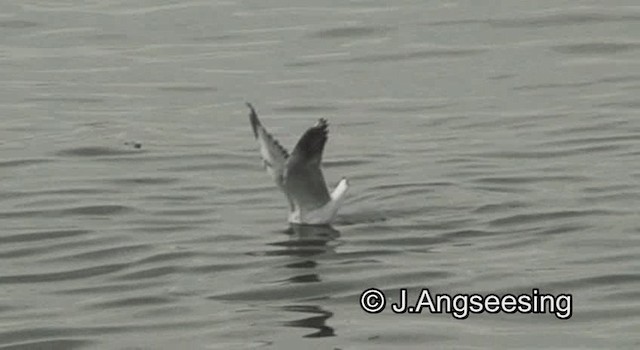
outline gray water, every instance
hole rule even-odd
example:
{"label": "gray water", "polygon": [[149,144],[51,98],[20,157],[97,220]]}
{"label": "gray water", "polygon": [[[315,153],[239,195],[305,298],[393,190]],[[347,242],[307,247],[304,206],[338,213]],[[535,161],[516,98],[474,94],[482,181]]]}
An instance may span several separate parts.
{"label": "gray water", "polygon": [[[640,146],[640,8],[637,1],[313,1],[55,1],[26,0],[0,3],[0,349],[351,349],[640,348]],[[330,138],[325,151],[325,174],[330,187],[345,175],[351,182],[350,194],[333,228],[288,228],[286,202],[261,166],[244,102],[254,103],[265,125],[290,150],[299,136],[321,116],[330,120]],[[435,293],[521,294],[533,291],[573,295],[573,316],[563,320],[552,314],[473,314],[461,321],[448,314],[395,314],[388,308],[378,314],[366,314],[359,306],[360,294],[374,286],[397,300],[400,287],[415,296],[423,287]]]}

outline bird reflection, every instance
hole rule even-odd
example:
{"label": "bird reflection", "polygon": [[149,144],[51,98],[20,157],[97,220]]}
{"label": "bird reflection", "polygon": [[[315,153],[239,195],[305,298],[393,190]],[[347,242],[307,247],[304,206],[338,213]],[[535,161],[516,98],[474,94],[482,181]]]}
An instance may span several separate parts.
{"label": "bird reflection", "polygon": [[[318,259],[323,259],[335,253],[335,240],[340,236],[340,232],[329,226],[292,225],[284,232],[289,237],[285,240],[270,244],[284,249],[269,253],[275,255],[290,256],[293,260],[284,266],[295,272],[292,276],[286,279],[287,283],[295,284],[306,283],[321,283],[322,279],[316,269],[318,265]],[[280,307],[285,311],[312,314],[313,316],[291,321],[285,322],[284,326],[291,327],[310,328],[316,331],[303,337],[327,337],[335,335],[334,329],[326,325],[327,320],[334,314],[318,305],[296,303]]]}
{"label": "bird reflection", "polygon": [[333,316],[332,312],[324,310],[318,306],[310,305],[289,305],[282,308],[284,310],[292,312],[300,312],[308,314],[316,314],[319,316],[314,316],[292,321],[286,322],[285,325],[291,327],[310,328],[316,330],[315,332],[305,335],[306,338],[326,337],[335,336],[334,329],[326,325],[326,320]]}
{"label": "bird reflection", "polygon": [[275,254],[280,255],[286,255],[296,257],[312,257],[321,254],[331,253],[334,252],[332,247],[327,244],[339,237],[339,232],[330,226],[291,225],[284,233],[288,235],[290,239],[273,243],[270,245],[285,247],[284,251],[276,251]]}

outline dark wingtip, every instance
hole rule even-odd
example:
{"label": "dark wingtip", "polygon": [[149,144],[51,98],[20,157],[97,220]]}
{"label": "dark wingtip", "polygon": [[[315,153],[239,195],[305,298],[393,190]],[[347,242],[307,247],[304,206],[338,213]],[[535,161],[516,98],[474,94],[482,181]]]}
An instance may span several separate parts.
{"label": "dark wingtip", "polygon": [[260,124],[257,114],[254,108],[251,103],[247,102],[246,104],[247,106],[250,110],[250,115],[249,115],[252,128],[255,138],[256,136],[257,139],[258,135],[257,129]]}
{"label": "dark wingtip", "polygon": [[316,125],[308,129],[298,142],[295,149],[306,157],[319,161],[322,157],[322,153],[328,137],[327,120],[321,117]]}
{"label": "dark wingtip", "polygon": [[321,130],[324,135],[326,136],[328,133],[328,121],[324,118],[319,118],[317,124],[312,128]]}

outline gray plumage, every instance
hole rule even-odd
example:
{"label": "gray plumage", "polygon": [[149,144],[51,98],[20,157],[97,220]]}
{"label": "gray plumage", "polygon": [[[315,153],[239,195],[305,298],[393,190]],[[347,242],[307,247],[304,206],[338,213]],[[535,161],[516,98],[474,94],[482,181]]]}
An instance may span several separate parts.
{"label": "gray plumage", "polygon": [[[289,202],[291,212],[290,217],[290,222],[319,221],[324,221],[332,219],[338,207],[347,188],[347,181],[343,179],[335,196],[329,193],[321,168],[322,156],[328,137],[328,122],[324,119],[320,119],[316,125],[308,129],[299,140],[291,154],[268,132],[261,123],[253,106],[247,102],[250,112],[250,120],[253,133],[260,146],[260,153],[265,167],[281,190],[285,193]],[[324,217],[330,214],[331,218],[327,219],[318,219],[314,216]],[[298,217],[293,219],[291,215]],[[319,213],[320,208],[323,212]],[[326,208],[329,204],[330,208]]]}

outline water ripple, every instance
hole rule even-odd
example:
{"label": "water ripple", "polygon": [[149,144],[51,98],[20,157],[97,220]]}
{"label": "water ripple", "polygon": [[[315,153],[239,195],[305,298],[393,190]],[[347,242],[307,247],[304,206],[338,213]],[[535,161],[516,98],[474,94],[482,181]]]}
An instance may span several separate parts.
{"label": "water ripple", "polygon": [[109,265],[104,265],[68,271],[37,274],[5,275],[0,275],[0,284],[34,283],[55,282],[93,277],[106,274],[110,274],[123,269],[127,267],[127,264],[111,264]]}
{"label": "water ripple", "polygon": [[90,147],[78,147],[65,150],[59,151],[55,154],[62,156],[85,157],[115,156],[132,154],[140,152],[127,149],[122,149],[106,147],[94,146]]}
{"label": "water ripple", "polygon": [[0,345],[0,349],[5,350],[31,350],[35,349],[64,350],[80,349],[85,348],[96,343],[96,341],[85,340],[77,339],[62,339],[57,336],[51,336],[57,339],[23,342],[19,342],[11,345],[1,346]]}
{"label": "water ripple", "polygon": [[310,36],[316,38],[328,39],[349,38],[353,38],[375,36],[385,34],[389,32],[391,28],[379,26],[349,26],[345,27],[341,27],[322,30],[317,31]]}
{"label": "water ripple", "polygon": [[44,231],[24,233],[4,236],[0,237],[0,243],[10,243],[29,242],[53,239],[57,239],[81,236],[88,234],[92,231],[86,230],[81,230],[75,229],[73,230],[66,230]]}
{"label": "water ripple", "polygon": [[323,65],[335,63],[343,63],[350,64],[354,63],[361,64],[365,64],[391,62],[398,62],[414,60],[443,59],[447,59],[467,57],[480,54],[487,50],[480,48],[432,48],[420,50],[408,50],[407,52],[385,53],[370,54],[351,58],[345,58],[307,59],[285,64],[289,67],[309,67],[319,65]]}
{"label": "water ripple", "polygon": [[584,217],[610,215],[614,214],[611,211],[591,209],[593,210],[567,210],[544,212],[529,214],[520,214],[512,215],[489,221],[489,224],[495,226],[510,226],[527,224],[546,223],[552,221],[567,219],[572,219]]}
{"label": "water ripple", "polygon": [[609,42],[592,42],[572,44],[557,45],[552,47],[553,50],[560,53],[577,55],[594,54],[613,54],[640,49],[640,43],[635,42],[631,43],[617,43],[607,41]]}

